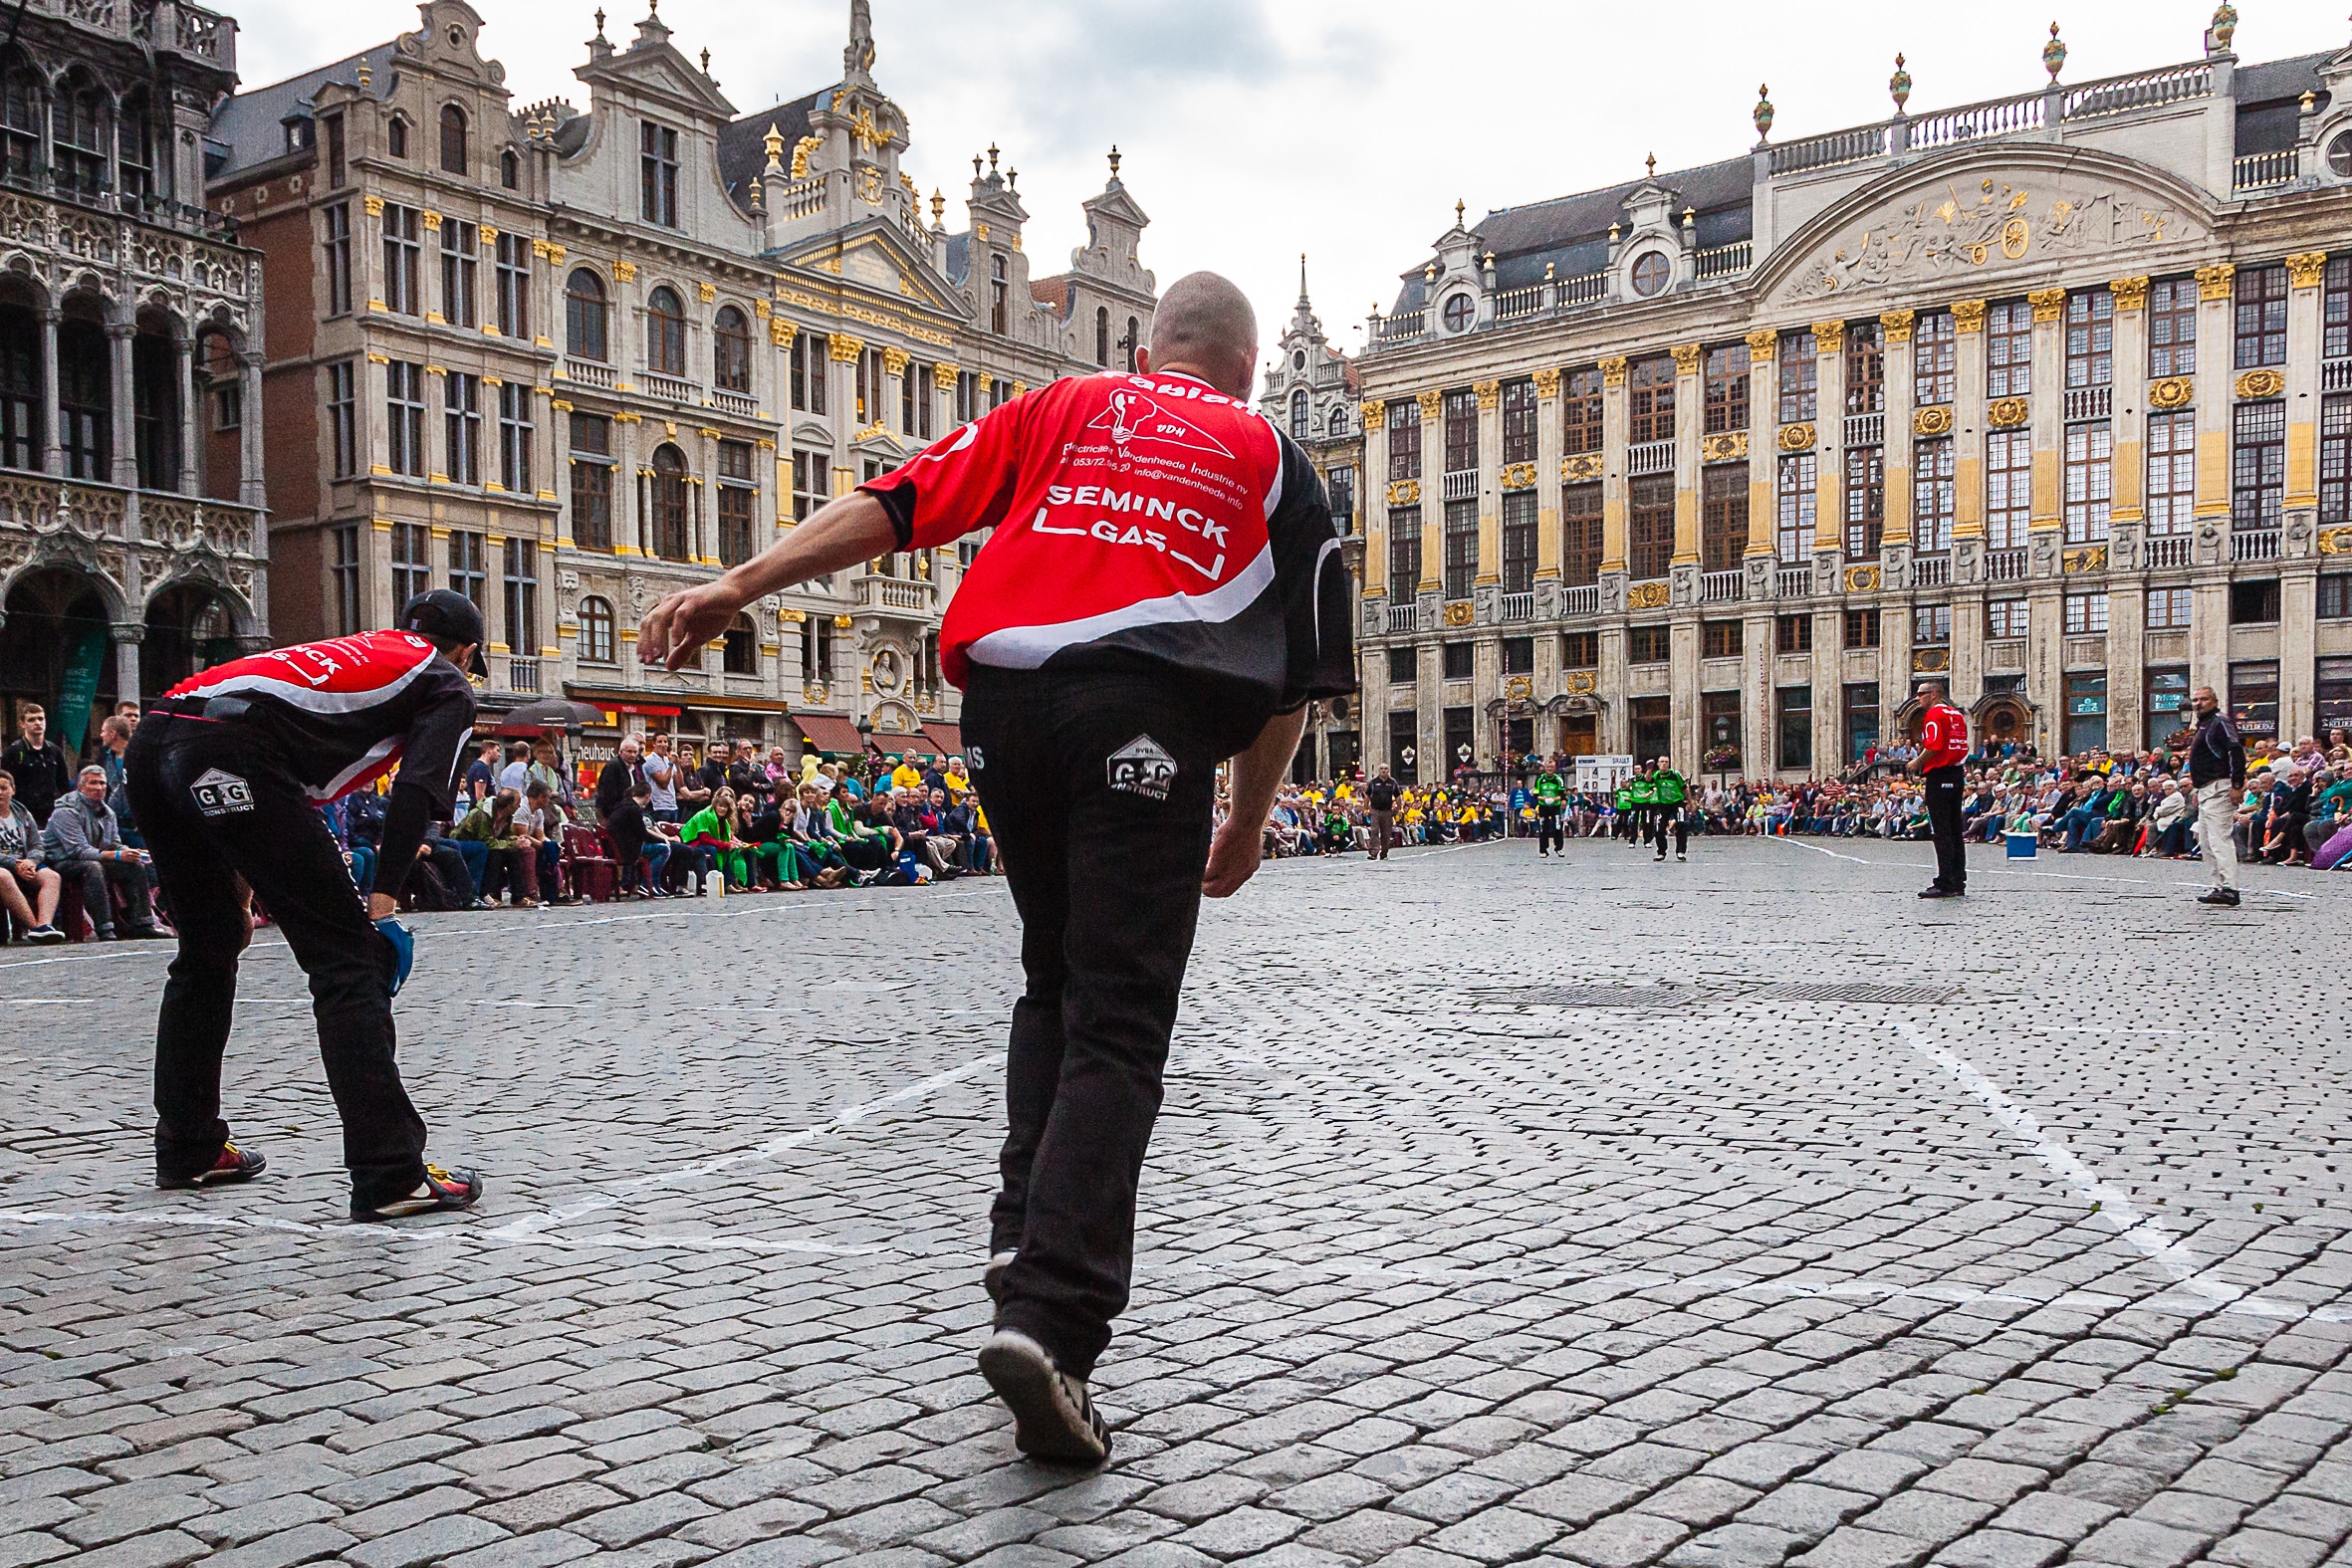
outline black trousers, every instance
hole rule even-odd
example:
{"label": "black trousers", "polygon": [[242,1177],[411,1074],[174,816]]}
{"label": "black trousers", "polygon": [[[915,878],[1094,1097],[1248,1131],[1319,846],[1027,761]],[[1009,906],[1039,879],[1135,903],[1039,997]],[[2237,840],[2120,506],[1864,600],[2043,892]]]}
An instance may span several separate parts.
{"label": "black trousers", "polygon": [[1682,804],[1662,804],[1652,807],[1647,839],[1657,847],[1659,855],[1663,858],[1670,830],[1677,854],[1687,852],[1688,827],[1687,814]]}
{"label": "black trousers", "polygon": [[157,1171],[172,1176],[196,1174],[214,1163],[230,1131],[220,1115],[220,1072],[232,1021],[238,965],[251,931],[239,878],[263,901],[309,980],[326,1073],[344,1128],[345,1159],[357,1203],[373,1205],[414,1190],[422,1180],[426,1131],[398,1075],[388,986],[397,958],[373,925],[324,819],[283,764],[234,725],[157,714],[141,724],[126,759],[126,786],[177,926],[179,944],[160,1002],[154,1071]]}
{"label": "black trousers", "polygon": [[1965,771],[1959,763],[1928,770],[1924,776],[1927,808],[1938,859],[1938,873],[1933,884],[1950,892],[1965,892],[1967,867],[1962,811]]}
{"label": "black trousers", "polygon": [[1539,809],[1537,816],[1538,825],[1539,853],[1555,847],[1564,852],[1565,836],[1562,824],[1562,815],[1559,811]]}
{"label": "black trousers", "polygon": [[977,671],[961,712],[972,778],[993,828],[1023,929],[1024,994],[1013,1009],[1007,1079],[1008,1134],[1000,1158],[1002,1186],[991,1212],[991,1252],[1015,1251],[997,1323],[1037,1338],[1070,1376],[1088,1377],[1128,1299],[1139,1173],[1162,1097],[1162,1078],[1196,925],[1211,827],[1215,768],[1225,750],[1201,701],[1178,683],[1135,674]]}

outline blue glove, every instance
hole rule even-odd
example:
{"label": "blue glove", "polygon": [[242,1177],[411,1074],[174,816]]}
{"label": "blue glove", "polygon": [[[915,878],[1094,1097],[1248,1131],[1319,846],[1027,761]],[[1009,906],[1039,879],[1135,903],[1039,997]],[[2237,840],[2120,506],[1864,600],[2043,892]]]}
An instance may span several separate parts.
{"label": "blue glove", "polygon": [[389,985],[389,995],[395,998],[413,969],[415,947],[413,935],[407,927],[395,917],[388,916],[374,921],[374,927],[392,946],[395,956],[395,969]]}

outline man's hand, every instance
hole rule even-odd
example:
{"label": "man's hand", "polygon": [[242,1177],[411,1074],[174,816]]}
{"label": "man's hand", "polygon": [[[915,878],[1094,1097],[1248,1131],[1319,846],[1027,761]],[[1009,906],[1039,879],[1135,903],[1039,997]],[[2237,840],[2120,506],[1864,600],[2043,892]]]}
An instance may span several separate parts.
{"label": "man's hand", "polygon": [[637,648],[641,664],[676,671],[692,659],[703,645],[724,634],[732,625],[744,602],[727,586],[724,578],[684,589],[666,596],[646,615],[640,627]]}
{"label": "man's hand", "polygon": [[1231,897],[1252,877],[1263,860],[1262,833],[1235,817],[1229,817],[1215,832],[1204,874],[1203,894],[1211,898]]}

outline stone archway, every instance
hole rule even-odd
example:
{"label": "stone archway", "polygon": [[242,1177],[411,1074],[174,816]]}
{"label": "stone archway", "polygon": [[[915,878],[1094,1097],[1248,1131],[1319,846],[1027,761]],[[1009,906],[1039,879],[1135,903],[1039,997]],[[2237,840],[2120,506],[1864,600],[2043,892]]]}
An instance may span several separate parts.
{"label": "stone archway", "polygon": [[39,703],[51,714],[51,736],[75,750],[114,702],[117,689],[111,584],[69,565],[36,565],[16,574],[0,604],[0,697]]}
{"label": "stone archway", "polygon": [[1971,717],[1978,743],[1983,750],[1994,751],[2007,743],[2030,749],[2034,743],[2035,723],[2032,705],[2016,695],[2003,694],[1981,700]]}
{"label": "stone archway", "polygon": [[240,656],[240,619],[237,608],[217,585],[197,578],[181,578],[162,587],[147,600],[141,659],[141,700],[151,701],[190,676]]}

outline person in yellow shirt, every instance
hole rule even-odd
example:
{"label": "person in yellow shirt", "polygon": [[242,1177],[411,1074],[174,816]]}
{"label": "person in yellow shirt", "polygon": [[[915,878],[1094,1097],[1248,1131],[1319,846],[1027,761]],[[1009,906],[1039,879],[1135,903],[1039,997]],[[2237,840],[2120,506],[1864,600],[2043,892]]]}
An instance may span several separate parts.
{"label": "person in yellow shirt", "polygon": [[894,765],[889,777],[890,786],[896,789],[912,789],[922,787],[923,776],[907,757],[893,758]]}
{"label": "person in yellow shirt", "polygon": [[960,757],[951,757],[947,762],[942,775],[952,802],[959,802],[972,791],[965,768],[964,760]]}

